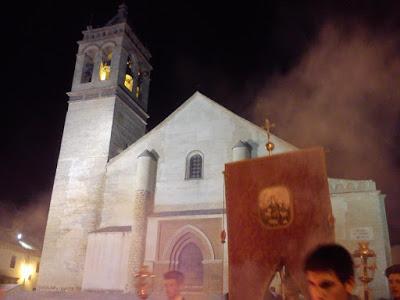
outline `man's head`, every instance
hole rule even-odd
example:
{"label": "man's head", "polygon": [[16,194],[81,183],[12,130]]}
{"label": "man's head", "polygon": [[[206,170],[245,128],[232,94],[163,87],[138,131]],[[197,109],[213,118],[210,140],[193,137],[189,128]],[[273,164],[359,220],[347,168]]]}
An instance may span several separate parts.
{"label": "man's head", "polygon": [[389,286],[392,297],[396,300],[400,299],[400,264],[396,264],[389,267],[385,270],[385,274],[388,279],[389,283]]}
{"label": "man's head", "polygon": [[184,281],[184,277],[182,273],[178,271],[169,271],[164,274],[164,283],[165,291],[167,295],[168,299],[174,299],[179,296],[180,296],[180,291]]}
{"label": "man's head", "polygon": [[306,259],[304,266],[304,270],[306,274],[308,282],[309,290],[312,300],[346,300],[354,287],[354,278],[353,261],[349,252],[342,246],[335,244],[326,244],[318,247],[310,253]]}

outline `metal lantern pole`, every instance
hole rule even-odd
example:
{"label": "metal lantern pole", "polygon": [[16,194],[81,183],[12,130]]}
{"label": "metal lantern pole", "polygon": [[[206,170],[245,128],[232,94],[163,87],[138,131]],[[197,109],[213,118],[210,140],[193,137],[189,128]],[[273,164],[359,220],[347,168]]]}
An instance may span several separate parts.
{"label": "metal lantern pole", "polygon": [[358,277],[363,284],[363,288],[364,300],[368,300],[371,298],[369,297],[368,284],[374,279],[374,273],[376,269],[376,255],[374,251],[369,248],[369,242],[359,242],[358,247],[359,248],[354,251],[353,256],[355,260],[355,267]]}

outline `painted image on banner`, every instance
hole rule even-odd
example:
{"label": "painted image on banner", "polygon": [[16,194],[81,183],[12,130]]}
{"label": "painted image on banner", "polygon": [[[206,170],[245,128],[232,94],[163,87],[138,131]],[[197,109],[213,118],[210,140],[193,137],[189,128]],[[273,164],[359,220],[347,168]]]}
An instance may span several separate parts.
{"label": "painted image on banner", "polygon": [[293,207],[291,198],[290,193],[287,187],[283,186],[274,186],[263,189],[260,193],[258,198],[259,208],[260,217],[263,224],[270,228],[280,228],[288,226],[292,222],[293,218]]}

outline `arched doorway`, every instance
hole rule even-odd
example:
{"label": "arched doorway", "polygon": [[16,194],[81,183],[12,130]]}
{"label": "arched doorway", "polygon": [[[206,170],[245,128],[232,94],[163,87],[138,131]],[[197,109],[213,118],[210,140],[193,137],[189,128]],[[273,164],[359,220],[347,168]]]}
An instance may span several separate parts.
{"label": "arched doorway", "polygon": [[164,261],[169,261],[169,270],[179,270],[185,275],[185,287],[189,289],[200,289],[204,286],[204,281],[207,276],[205,268],[205,262],[208,263],[215,260],[215,255],[211,243],[206,235],[198,228],[192,225],[186,225],[181,228],[172,236],[163,252],[162,257]]}
{"label": "arched doorway", "polygon": [[190,242],[184,246],[179,254],[178,259],[178,270],[184,274],[185,274],[185,284],[188,286],[203,286],[203,272],[204,274],[203,265],[203,256],[199,247],[193,242]]}

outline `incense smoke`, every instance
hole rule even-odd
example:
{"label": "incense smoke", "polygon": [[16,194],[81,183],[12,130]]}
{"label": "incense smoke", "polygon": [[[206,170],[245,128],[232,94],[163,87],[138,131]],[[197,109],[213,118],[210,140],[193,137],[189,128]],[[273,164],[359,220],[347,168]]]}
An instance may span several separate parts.
{"label": "incense smoke", "polygon": [[330,177],[339,177],[351,179],[372,179],[376,181],[378,189],[388,196],[386,200],[387,213],[392,222],[391,226],[400,227],[400,220],[395,220],[394,216],[400,212],[400,206],[396,198],[400,195],[396,188],[400,177],[399,140],[400,118],[400,38],[394,34],[368,30],[366,25],[345,26],[330,21],[323,26],[315,43],[307,51],[296,66],[286,74],[277,74],[270,79],[258,96],[253,107],[252,117],[258,124],[262,124],[265,117],[269,117],[276,125],[275,134],[301,148],[319,145],[324,146],[327,152],[328,173]]}

